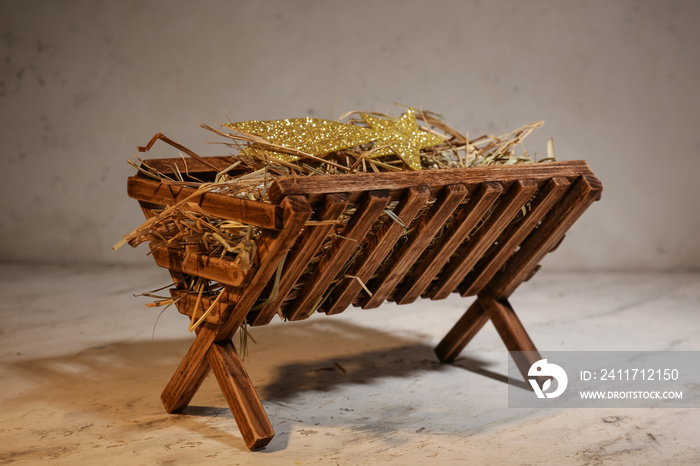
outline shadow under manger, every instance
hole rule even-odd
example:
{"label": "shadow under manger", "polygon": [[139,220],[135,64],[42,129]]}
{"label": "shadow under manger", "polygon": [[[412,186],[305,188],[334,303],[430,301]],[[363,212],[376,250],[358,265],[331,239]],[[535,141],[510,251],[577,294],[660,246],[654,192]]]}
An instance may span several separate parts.
{"label": "shadow under manger", "polygon": [[[313,397],[321,398],[320,403],[332,404],[340,391],[381,383],[388,378],[406,379],[401,385],[413,384],[424,372],[439,373],[450,370],[451,366],[438,363],[432,348],[418,339],[400,337],[340,320],[314,319],[297,323],[284,323],[251,329],[257,344],[251,342],[246,367],[278,433],[267,451],[274,451],[285,447],[291,433],[318,425],[334,426],[340,424],[350,428],[383,432],[394,431],[402,425],[404,412],[414,408],[397,403],[393,414],[382,416],[383,425],[375,419],[377,412],[371,408],[366,412],[366,399],[346,399],[340,409],[352,420],[318,414]],[[166,414],[159,403],[160,392],[192,340],[167,341],[116,343],[92,348],[76,354],[19,362],[14,367],[38,387],[22,396],[70,405],[71,411],[89,411],[105,418],[105,425],[118,425],[120,429],[138,435],[176,425],[195,431],[199,435],[245,451],[243,441],[233,435],[236,426],[213,377],[209,377],[193,400],[194,405],[173,416]],[[456,362],[456,366],[504,382],[508,379],[491,371],[489,361],[464,357]],[[426,400],[435,394],[427,392]]]}

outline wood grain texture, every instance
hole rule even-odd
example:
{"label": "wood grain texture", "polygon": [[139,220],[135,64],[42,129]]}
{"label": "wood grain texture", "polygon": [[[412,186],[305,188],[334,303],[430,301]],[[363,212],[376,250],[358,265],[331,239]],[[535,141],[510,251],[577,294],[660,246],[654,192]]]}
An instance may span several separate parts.
{"label": "wood grain texture", "polygon": [[[424,290],[459,289],[466,294],[478,293],[478,298],[436,348],[440,361],[452,362],[490,318],[509,351],[529,351],[517,364],[524,376],[539,353],[506,298],[539,268],[538,262],[560,243],[566,231],[599,195],[603,189],[584,161],[453,170],[309,177],[277,180],[269,190],[275,206],[205,193],[195,200],[202,209],[213,215],[262,227],[255,266],[245,274],[200,255],[158,250],[153,257],[178,281],[184,274],[199,276],[227,284],[226,296],[197,330],[197,337],[160,396],[168,413],[185,408],[212,368],[248,447],[252,449],[263,447],[275,435],[253,386],[230,340],[245,318],[252,325],[267,325],[289,294],[335,225],[306,223],[317,208],[316,220],[338,219],[348,204],[361,204],[286,311],[289,318],[303,318],[325,297],[324,309],[330,314],[341,312],[360,294],[361,285],[356,279],[338,278],[341,273],[359,277],[375,294],[359,303],[371,308],[392,297],[402,304],[426,295]],[[195,191],[135,176],[129,179],[129,194],[138,199],[147,217],[153,214],[152,210],[186,197]],[[394,212],[408,225],[430,198],[436,201],[416,225],[405,244],[394,246],[404,229],[392,219],[373,229],[389,201],[400,200]],[[279,294],[259,311],[250,311],[271,289],[272,278],[284,258]],[[525,218],[511,224],[512,218],[537,189],[539,193]],[[188,295],[177,305],[181,312],[192,316],[197,296]],[[187,164],[191,173],[213,174],[209,163]],[[212,299],[206,297],[194,317],[200,317]],[[466,206],[461,203],[469,192],[472,196]],[[346,272],[350,257],[356,260]],[[446,220],[454,219],[442,233]],[[182,284],[172,294],[183,293]],[[505,193],[497,202],[500,187]],[[442,237],[431,245],[439,231]],[[165,170],[168,161],[157,166]],[[432,250],[422,256],[429,244]]]}
{"label": "wood grain texture", "polygon": [[537,182],[529,180],[517,180],[501,199],[495,209],[484,223],[470,239],[466,247],[457,257],[453,257],[439,277],[427,293],[431,299],[444,299],[457,288],[459,284],[498,237],[537,189]]}
{"label": "wood grain texture", "polygon": [[[234,162],[233,157],[221,156],[210,156],[208,157],[202,157],[209,165],[192,158],[183,159],[182,157],[175,158],[148,159],[143,161],[145,165],[154,169],[161,173],[168,175],[172,175],[176,173],[175,168],[184,176],[188,174],[197,176],[210,175],[202,181],[213,181],[213,177],[216,173],[213,168],[214,166],[219,172],[229,168]],[[248,170],[235,168],[226,173],[234,175]]]}
{"label": "wood grain texture", "polygon": [[347,194],[350,201],[354,199],[353,194],[365,192],[369,189],[386,189],[392,192],[399,191],[422,184],[429,186],[433,195],[447,185],[462,184],[473,191],[483,182],[496,182],[508,187],[514,180],[525,179],[535,180],[540,184],[553,177],[577,177],[583,175],[593,175],[585,161],[566,161],[549,163],[523,164],[504,166],[476,167],[465,169],[426,170],[415,172],[391,172],[344,175],[281,178],[272,183],[268,191],[268,195],[272,202],[277,202],[287,195],[305,195],[312,204],[316,195],[342,191]]}
{"label": "wood grain texture", "polygon": [[454,361],[459,354],[471,340],[481,329],[489,319],[478,299],[476,300],[436,347],[435,352],[439,360],[444,363],[449,363]]}
{"label": "wood grain texture", "polygon": [[[291,250],[285,261],[283,272],[280,280],[277,298],[262,309],[259,315],[254,320],[258,322],[270,321],[304,272],[309,262],[314,256],[326,238],[332,231],[335,225],[331,224],[322,224],[313,226],[307,226]],[[317,220],[338,220],[348,204],[347,200],[342,194],[331,194],[326,196],[325,202]],[[285,316],[291,320],[296,320],[290,315],[285,312]]]}
{"label": "wood grain texture", "polygon": [[[189,201],[195,203],[206,213],[219,218],[238,221],[242,223],[268,229],[277,229],[281,228],[283,212],[280,206],[249,200],[231,197],[210,192],[197,195]],[[133,176],[128,178],[127,185],[127,191],[129,196],[135,199],[158,205],[172,205],[195,193],[195,189],[163,183],[156,180]]]}
{"label": "wood grain texture", "polygon": [[393,292],[395,288],[433,239],[444,223],[451,215],[468,193],[467,189],[464,185],[458,184],[445,187],[433,205],[410,236],[408,240],[393,257],[391,263],[386,266],[377,278],[370,281],[368,287],[373,293],[373,297],[368,297],[361,302],[363,308],[376,308]]}
{"label": "wood grain texture", "polygon": [[[206,322],[199,327],[197,337],[161,394],[161,400],[166,412],[173,413],[185,408],[201,385],[209,372],[210,368],[205,358],[207,347],[214,341],[216,333],[216,327]],[[174,270],[169,270],[177,289],[184,290],[184,283],[182,273]],[[138,200],[146,218],[151,218],[154,214],[152,210],[156,206],[150,203]]]}
{"label": "wood grain texture", "polygon": [[487,286],[493,296],[499,299],[508,297],[529,275],[547,253],[560,242],[566,232],[592,203],[600,197],[602,186],[596,178],[583,176],[578,179],[561,200],[550,212],[538,227],[528,237],[522,244],[520,248],[506,264],[504,270],[498,272]]}
{"label": "wood grain texture", "polygon": [[541,358],[534,344],[527,333],[524,327],[507,300],[497,300],[491,296],[485,293],[479,295],[479,301],[494,325],[509,352],[529,352],[525,355],[525,359],[516,359],[515,361],[522,375],[526,380],[529,368],[532,364]]}
{"label": "wood grain texture", "polygon": [[[203,296],[199,305],[196,305],[197,295],[179,290],[171,288],[170,292],[172,297],[177,299],[176,304],[178,311],[182,314],[192,318],[193,311],[196,309],[194,319],[197,320],[208,310],[216,298]],[[209,314],[205,317],[205,321],[214,324],[219,324],[225,322],[228,318],[233,308],[233,304],[222,299],[214,306]]]}
{"label": "wood grain texture", "polygon": [[[346,274],[352,277],[358,277],[365,285],[382,263],[386,256],[390,253],[396,242],[404,233],[404,226],[394,220],[388,219],[374,236],[363,247],[363,254],[354,261],[353,265]],[[393,212],[405,226],[410,225],[416,215],[429,199],[430,191],[425,185],[406,190],[404,197]],[[343,278],[332,294],[328,301],[330,305],[326,310],[326,314],[336,314],[344,311],[362,290],[362,284],[355,278]]]}
{"label": "wood grain texture", "polygon": [[413,302],[421,295],[463,242],[502,192],[503,188],[497,183],[483,183],[472,197],[449,227],[443,232],[438,244],[434,245],[418,266],[404,282],[394,296],[394,300],[399,304],[407,304]]}
{"label": "wood grain texture", "polygon": [[218,327],[205,322],[198,329],[197,336],[175,372],[165,387],[161,395],[161,400],[166,411],[170,413],[179,411],[187,406],[211,369],[206,359],[206,353],[215,340]]}
{"label": "wood grain texture", "polygon": [[390,198],[386,191],[370,191],[363,202],[350,219],[331,248],[330,252],[323,257],[315,271],[305,284],[296,299],[291,303],[288,313],[291,319],[298,319],[308,315],[323,297],[330,285],[336,278],[352,255],[361,245],[367,234],[377,220],[388,203]]}
{"label": "wood grain texture", "polygon": [[[249,312],[278,267],[282,259],[290,249],[310,218],[312,211],[306,199],[301,196],[288,196],[281,203],[284,210],[284,223],[281,231],[265,230],[258,241],[258,253],[260,264],[256,273],[236,304],[235,312],[242,311]],[[230,339],[238,326],[230,326],[225,324],[220,331],[221,336],[220,340]],[[251,315],[247,322],[252,325],[263,325],[267,323],[264,318],[259,320],[259,315]]]}
{"label": "wood grain texture", "polygon": [[497,273],[520,244],[532,231],[549,211],[562,197],[570,186],[569,180],[558,177],[550,180],[538,193],[536,198],[532,203],[530,211],[520,220],[510,225],[503,233],[503,239],[489,249],[484,256],[484,258],[467,277],[460,287],[460,293],[463,297],[474,295],[486,286],[493,276]]}
{"label": "wood grain texture", "polygon": [[244,272],[237,263],[231,260],[194,253],[190,253],[167,248],[167,247],[152,248],[152,255],[158,266],[174,271],[204,278],[220,282],[235,287],[240,287],[245,285],[256,270],[252,269]]}
{"label": "wood grain texture", "polygon": [[[161,394],[161,400],[167,412],[172,413],[185,408],[189,403],[204,380],[210,369],[207,357],[208,351],[217,340],[224,341],[229,341],[233,335],[233,331],[228,338],[222,339],[221,335],[223,325],[204,322],[196,330],[197,336]],[[225,323],[229,328],[238,329],[246,316],[248,309],[235,306]]]}
{"label": "wood grain texture", "polygon": [[215,375],[243,438],[249,449],[253,450],[261,448],[268,444],[274,436],[274,431],[251,381],[231,341],[212,344],[207,353],[207,360]]}

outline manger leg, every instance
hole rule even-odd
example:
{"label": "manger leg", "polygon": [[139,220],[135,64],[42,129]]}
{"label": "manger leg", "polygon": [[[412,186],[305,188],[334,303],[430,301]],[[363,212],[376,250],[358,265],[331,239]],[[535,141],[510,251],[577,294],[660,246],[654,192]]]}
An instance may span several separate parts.
{"label": "manger leg", "polygon": [[242,436],[248,447],[252,450],[265,447],[275,435],[273,429],[250,379],[239,357],[232,342],[230,340],[223,342],[218,342],[212,345],[207,353],[207,359],[214,373],[231,410]]}
{"label": "manger leg", "polygon": [[213,343],[216,335],[215,331],[204,326],[201,330],[177,369],[166,386],[161,395],[162,402],[167,412],[172,413],[183,409],[187,406],[198,389],[208,374],[210,367],[205,356]]}
{"label": "manger leg", "polygon": [[514,357],[515,362],[524,378],[528,379],[528,370],[533,363],[541,358],[534,344],[531,340],[522,324],[507,300],[497,300],[489,295],[479,295],[479,300],[491,319],[495,327],[509,351],[526,352]]}
{"label": "manger leg", "polygon": [[477,299],[468,309],[466,312],[442,340],[434,350],[439,360],[444,363],[452,362],[489,319],[488,315]]}

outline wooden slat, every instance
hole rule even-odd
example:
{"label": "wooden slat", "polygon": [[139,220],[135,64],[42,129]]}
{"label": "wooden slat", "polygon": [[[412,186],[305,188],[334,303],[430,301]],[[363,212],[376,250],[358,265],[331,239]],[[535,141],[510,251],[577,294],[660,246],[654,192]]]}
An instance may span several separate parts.
{"label": "wooden slat", "polygon": [[432,247],[427,255],[401,286],[394,296],[394,301],[401,305],[413,302],[422,294],[443,267],[503,191],[502,185],[495,183],[484,183],[479,188],[446,231],[443,232],[439,243]]}
{"label": "wooden slat", "polygon": [[522,164],[506,166],[475,167],[466,169],[425,170],[417,172],[366,173],[362,174],[303,177],[286,177],[275,180],[268,190],[268,195],[272,202],[277,202],[285,196],[295,194],[308,196],[310,200],[316,195],[337,192],[346,192],[352,203],[352,194],[379,187],[392,191],[402,190],[421,184],[429,186],[431,191],[438,190],[447,185],[463,184],[473,191],[479,184],[487,182],[498,182],[505,186],[518,179],[531,179],[541,183],[555,176],[566,177],[576,177],[582,175],[593,175],[585,161],[567,161],[538,164]]}
{"label": "wooden slat", "polygon": [[[288,196],[281,202],[284,210],[284,223],[281,231],[265,230],[257,242],[258,247],[257,254],[260,265],[250,282],[245,288],[236,304],[234,314],[241,312],[249,312],[276,270],[281,260],[289,250],[301,232],[312,213],[310,206],[304,197],[298,196]],[[227,322],[222,328],[217,339],[219,341],[231,338],[237,329],[237,324],[231,324]],[[259,325],[254,319],[247,322],[252,325]]]}
{"label": "wooden slat", "polygon": [[[388,219],[377,233],[363,247],[363,254],[357,258],[347,274],[353,277],[358,277],[365,285],[379,267],[386,256],[390,253],[396,242],[404,233],[404,227],[392,219]],[[429,189],[424,186],[408,189],[400,203],[396,207],[394,213],[406,227],[411,223],[416,215],[429,199],[430,193]],[[363,287],[357,278],[343,278],[328,300],[329,306],[325,311],[328,315],[342,312],[351,304]]]}
{"label": "wooden slat", "polygon": [[288,315],[293,319],[298,319],[308,315],[317,305],[329,286],[341,271],[343,267],[359,246],[390,200],[389,194],[385,191],[372,191],[367,194],[366,199],[353,215],[346,226],[329,253],[323,257],[314,273],[305,284],[298,296],[289,307]]}
{"label": "wooden slat", "polygon": [[443,225],[466,196],[469,190],[463,185],[457,184],[445,187],[427,214],[421,220],[419,225],[409,239],[394,256],[391,263],[383,270],[380,276],[370,281],[368,287],[374,295],[362,301],[362,307],[366,309],[378,307],[392,293],[394,289],[432,240]]}
{"label": "wooden slat", "polygon": [[227,341],[213,344],[207,352],[207,360],[215,375],[247,447],[252,450],[264,447],[274,436],[274,431],[251,381],[231,341]]}
{"label": "wooden slat", "polygon": [[[196,195],[189,201],[197,204],[207,214],[224,219],[235,220],[245,224],[267,229],[281,229],[282,215],[282,207],[270,204],[226,196],[210,192]],[[155,180],[138,177],[129,177],[127,183],[127,191],[129,196],[138,200],[161,205],[172,205],[183,200],[196,192],[195,189],[160,182]]]}
{"label": "wooden slat", "polygon": [[239,265],[233,261],[196,253],[190,253],[168,249],[167,247],[160,247],[152,250],[152,254],[158,266],[174,271],[213,280],[236,287],[244,286],[254,271],[254,269],[243,272]]}
{"label": "wooden slat", "polygon": [[462,296],[476,295],[491,279],[505,263],[520,244],[538,224],[550,210],[563,196],[570,185],[568,179],[556,177],[551,179],[537,195],[531,206],[531,210],[519,221],[510,225],[503,233],[504,240],[494,245],[485,255],[486,261],[481,261],[467,277],[460,290]]}
{"label": "wooden slat", "polygon": [[[284,268],[280,280],[277,298],[259,311],[259,315],[252,318],[256,322],[269,322],[273,317],[306,268],[309,262],[316,254],[319,248],[335,226],[334,224],[323,224],[319,225],[306,227],[285,260]],[[318,220],[334,221],[338,220],[348,204],[345,196],[338,194],[331,194],[326,196],[324,205],[318,216]]]}
{"label": "wooden slat", "polygon": [[522,207],[537,190],[537,183],[532,180],[517,180],[509,191],[502,197],[497,206],[486,221],[470,239],[468,244],[458,257],[452,258],[433,286],[428,290],[428,296],[432,299],[443,299],[456,289],[459,284],[482,256],[486,250],[490,247]]}
{"label": "wooden slat", "polygon": [[[196,307],[197,294],[187,293],[177,289],[170,289],[171,297],[176,298],[180,297],[176,302],[176,307],[180,313],[191,318],[193,312],[196,306],[195,321],[201,318],[205,311],[207,311],[215,300],[216,297],[203,296],[200,304]],[[205,321],[214,324],[219,324],[224,322],[229,316],[232,310],[233,304],[222,299],[216,303],[209,314],[205,317]]]}
{"label": "wooden slat", "polygon": [[446,363],[453,362],[459,354],[473,337],[477,334],[489,319],[483,308],[477,299],[448,333],[441,341],[435,349],[435,353],[440,361]]}
{"label": "wooden slat", "polygon": [[[144,164],[166,175],[170,175],[175,173],[175,166],[184,177],[188,173],[197,176],[205,173],[215,175],[212,165],[220,171],[227,170],[234,162],[233,157],[219,156],[212,156],[210,157],[202,157],[210,166],[198,160],[191,158],[184,159],[182,158],[168,158],[150,159],[144,160]],[[238,170],[235,168],[226,173],[234,175],[246,170]],[[202,180],[204,181],[214,181],[213,180]]]}
{"label": "wooden slat", "polygon": [[543,221],[522,244],[520,248],[506,264],[505,269],[497,273],[487,287],[497,299],[506,298],[529,276],[531,272],[548,252],[559,243],[566,232],[592,203],[599,198],[602,191],[602,186],[596,178],[583,176],[579,179],[567,192],[560,202],[554,207]]}

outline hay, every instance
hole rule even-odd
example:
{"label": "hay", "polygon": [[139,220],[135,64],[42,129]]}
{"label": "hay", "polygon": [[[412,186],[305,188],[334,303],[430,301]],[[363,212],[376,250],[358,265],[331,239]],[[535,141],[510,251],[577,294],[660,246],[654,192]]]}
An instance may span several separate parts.
{"label": "hay", "polygon": [[[148,241],[152,247],[162,247],[219,257],[236,262],[244,271],[255,265],[256,241],[261,232],[260,228],[211,216],[202,211],[192,200],[206,192],[269,203],[267,192],[270,185],[277,178],[291,176],[312,176],[409,170],[409,164],[396,154],[372,142],[318,156],[272,143],[258,136],[239,130],[227,131],[229,123],[220,130],[207,125],[201,127],[223,138],[214,144],[224,145],[231,154],[229,167],[221,171],[196,153],[160,133],[155,135],[146,146],[138,147],[139,152],[147,152],[159,139],[211,168],[217,173],[213,182],[205,182],[190,175],[185,162],[185,174],[175,167],[170,175],[156,170],[138,157],[129,163],[145,176],[158,180],[164,184],[194,188],[196,192],[181,201],[160,211],[122,239],[114,248],[127,244],[133,247]],[[430,170],[519,164],[536,162],[524,148],[523,140],[544,122],[537,122],[525,125],[503,136],[486,135],[473,139],[448,125],[436,113],[420,110],[415,116],[421,130],[443,138],[444,142],[420,151],[421,168]],[[194,330],[212,310],[223,294],[221,284],[186,276],[186,285],[179,287],[196,296],[199,307],[203,293],[217,297],[197,322],[192,319],[190,330]],[[334,237],[340,237],[342,229],[358,206],[348,206],[335,227],[284,303],[293,299],[320,259],[329,250]],[[385,221],[400,222],[407,237],[416,225],[403,225],[393,211],[397,203],[393,203],[385,211],[376,227]],[[261,296],[253,308],[259,308],[275,298],[281,269],[275,275],[275,282],[270,296]],[[350,124],[367,127],[359,112],[350,112],[342,117]],[[171,305],[176,301],[172,298],[145,294],[158,300],[149,306]],[[551,139],[547,146],[547,157],[539,162],[554,161],[553,143]],[[352,261],[339,275],[336,284],[345,277],[356,278],[345,273]],[[312,308],[312,313],[322,305],[329,292]],[[392,119],[384,114],[361,112],[373,116]],[[309,220],[308,226],[324,223],[317,220]],[[362,288],[370,295],[365,283],[361,282]],[[242,330],[241,339],[248,332]],[[527,214],[525,209],[519,217]]]}

